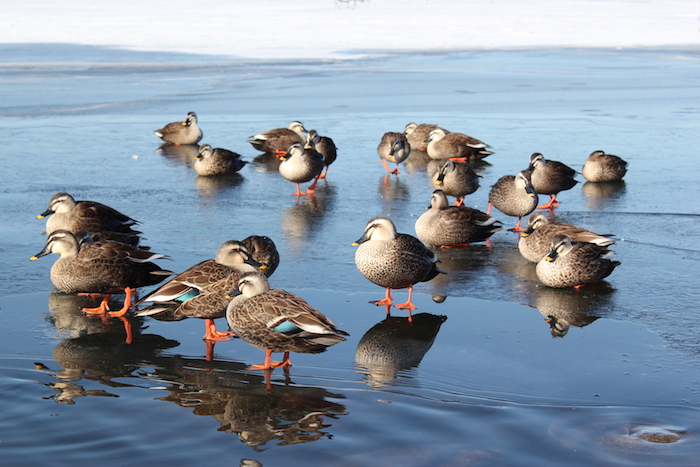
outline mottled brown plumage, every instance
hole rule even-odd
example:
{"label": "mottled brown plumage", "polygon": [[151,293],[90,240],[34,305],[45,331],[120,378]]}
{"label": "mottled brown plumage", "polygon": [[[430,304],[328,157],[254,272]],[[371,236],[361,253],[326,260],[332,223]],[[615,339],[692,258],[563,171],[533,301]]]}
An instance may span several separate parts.
{"label": "mottled brown plumage", "polygon": [[69,193],[59,192],[52,197],[46,210],[37,216],[40,219],[48,216],[46,223],[46,231],[48,235],[58,230],[66,230],[76,234],[83,232],[93,237],[97,237],[101,240],[109,240],[120,241],[135,246],[139,243],[141,232],[133,228],[140,222],[106,205],[92,201],[76,201]]}
{"label": "mottled brown plumage", "polygon": [[601,150],[597,150],[590,154],[587,160],[582,167],[582,174],[589,182],[608,182],[621,180],[627,171],[627,162],[617,156],[608,154]]}
{"label": "mottled brown plumage", "polygon": [[[208,320],[224,317],[229,300],[227,296],[231,291],[237,288],[239,278],[243,273],[260,270],[261,264],[254,260],[251,254],[242,242],[231,240],[221,245],[214,260],[205,260],[185,270],[143,298],[138,304],[151,303],[153,304],[140,310],[137,316],[149,316],[162,321],[177,321],[189,318],[196,318]],[[213,321],[207,321],[205,339],[214,340],[229,337],[212,329]]]}
{"label": "mottled brown plumage", "polygon": [[522,217],[531,213],[536,209],[538,201],[538,195],[531,183],[531,174],[527,171],[522,171],[515,175],[507,175],[498,179],[489,192],[489,207],[486,213],[490,214],[491,208],[493,206],[506,215],[518,217],[518,223],[514,228],[508,230],[523,231],[520,225]]}
{"label": "mottled brown plumage", "polygon": [[166,126],[159,130],[154,131],[155,134],[167,143],[179,145],[184,144],[197,144],[202,138],[203,134],[201,130],[197,125],[197,115],[193,112],[188,112],[185,122],[175,122],[167,124]]}
{"label": "mottled brown plumage", "polygon": [[482,159],[492,154],[492,152],[487,150],[488,144],[462,133],[454,132],[449,133],[438,127],[430,132],[427,142],[427,154],[432,159],[446,159],[450,158],[467,159]]}
{"label": "mottled brown plumage", "polygon": [[538,194],[543,194],[550,195],[550,200],[547,204],[537,207],[542,209],[551,208],[559,204],[556,200],[557,193],[573,188],[579,182],[574,179],[576,171],[568,166],[558,161],[550,160],[546,160],[542,154],[538,153],[531,154],[530,164],[527,170],[531,172],[531,179],[532,185]]}
{"label": "mottled brown plumage", "polygon": [[606,247],[615,243],[608,234],[601,235],[594,232],[571,224],[558,222],[551,222],[543,213],[539,212],[531,215],[528,221],[528,227],[526,231],[522,233],[518,243],[518,249],[523,256],[530,261],[537,263],[551,250],[551,243],[553,238],[557,235],[567,235],[572,241],[594,243],[599,246]]}
{"label": "mottled brown plumage", "polygon": [[221,148],[213,148],[208,144],[200,145],[198,155],[195,157],[194,168],[198,175],[203,176],[229,175],[237,172],[242,169],[246,162],[242,160],[240,155],[234,152]]}
{"label": "mottled brown plumage", "polygon": [[282,153],[287,152],[290,146],[294,143],[304,144],[307,139],[307,133],[302,123],[294,120],[287,128],[277,128],[254,135],[248,142],[256,149],[268,153]]}
{"label": "mottled brown plumage", "polygon": [[[227,309],[226,316],[230,329],[239,337],[251,345],[266,351],[266,362],[262,365],[256,365],[252,368],[267,369],[279,366],[290,366],[289,352],[306,353],[320,353],[330,346],[343,341],[348,334],[336,328],[332,321],[297,296],[281,289],[270,290],[269,284],[263,275],[258,273],[244,274],[240,279],[238,287],[240,294],[233,297]],[[270,355],[274,352],[286,352],[283,362],[271,362]]]}
{"label": "mottled brown plumage", "polygon": [[578,287],[601,280],[610,275],[620,262],[611,260],[615,253],[606,248],[598,246],[592,243],[580,242],[572,242],[568,236],[562,235],[557,235],[552,240],[550,252],[536,264],[536,275],[544,285],[555,288]]}
{"label": "mottled brown plumage", "polygon": [[418,218],[415,225],[416,234],[420,240],[429,245],[448,247],[467,244],[486,240],[494,233],[502,228],[496,219],[476,209],[463,206],[449,206],[445,193],[440,190],[435,190],[432,195],[430,209]]}

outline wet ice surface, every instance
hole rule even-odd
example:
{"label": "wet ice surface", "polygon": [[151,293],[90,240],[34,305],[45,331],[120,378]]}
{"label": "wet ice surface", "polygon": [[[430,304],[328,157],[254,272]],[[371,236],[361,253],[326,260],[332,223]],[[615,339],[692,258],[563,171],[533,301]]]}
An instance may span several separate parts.
{"label": "wet ice surface", "polygon": [[[133,458],[184,465],[206,456],[215,466],[252,458],[267,465],[288,464],[386,465],[541,464],[689,463],[697,451],[699,421],[697,296],[699,219],[696,154],[700,117],[697,54],[686,50],[607,51],[571,50],[402,55],[357,61],[231,62],[219,58],[112,51],[74,46],[31,48],[4,45],[2,66],[3,182],[0,197],[3,209],[0,321],[4,418],[0,430],[7,454],[28,464],[49,458],[73,462],[90,459],[119,465]],[[356,364],[356,350],[365,332],[382,336],[383,310],[366,303],[384,294],[355,270],[353,243],[370,217],[387,214],[407,234],[430,201],[429,162],[414,157],[397,177],[385,175],[375,150],[384,131],[401,131],[408,121],[436,123],[489,142],[495,153],[480,170],[482,187],[465,202],[485,211],[489,186],[501,176],[523,170],[534,151],[579,169],[590,152],[600,148],[631,163],[623,184],[601,186],[582,183],[562,195],[556,219],[614,235],[620,266],[605,283],[577,292],[540,287],[533,269],[517,252],[515,234],[498,231],[489,250],[484,244],[438,253],[448,275],[416,287],[417,312],[447,317],[430,347],[431,328],[413,335],[400,319],[393,324],[408,335],[383,339],[385,349],[399,348],[413,359],[377,366]],[[275,239],[283,260],[271,284],[298,293],[352,336],[321,355],[296,355],[287,386],[282,370],[273,372],[273,392],[265,392],[262,374],[245,370],[246,365],[262,361],[263,353],[239,341],[216,344],[214,362],[204,362],[203,324],[193,320],[176,323],[142,322],[147,328],[129,347],[123,343],[123,323],[83,317],[77,311],[84,302],[53,292],[48,273],[54,257],[27,260],[44,246],[43,221],[35,219],[58,190],[108,204],[140,220],[149,246],[174,258],[163,266],[178,271],[212,255],[223,240],[261,233]],[[295,189],[244,141],[250,135],[296,120],[335,139],[340,155],[314,197],[297,200],[289,194]],[[196,110],[206,143],[236,151],[252,162],[236,177],[215,181],[196,177],[186,147],[161,151],[152,130]],[[572,325],[565,337],[552,339],[545,315],[564,318]],[[496,213],[509,228],[516,220]],[[438,304],[430,296],[448,296]]]}

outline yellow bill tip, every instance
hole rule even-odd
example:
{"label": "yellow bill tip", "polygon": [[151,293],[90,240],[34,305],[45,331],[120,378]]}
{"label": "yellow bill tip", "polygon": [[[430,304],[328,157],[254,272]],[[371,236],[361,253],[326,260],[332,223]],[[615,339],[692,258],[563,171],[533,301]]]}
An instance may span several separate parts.
{"label": "yellow bill tip", "polygon": [[38,258],[38,256],[34,256],[30,257],[30,260],[37,260]]}
{"label": "yellow bill tip", "polygon": [[44,215],[40,214],[41,215],[37,215],[37,219],[41,219],[44,218]]}
{"label": "yellow bill tip", "polygon": [[356,242],[354,242],[350,245],[353,247],[358,246],[358,243]]}

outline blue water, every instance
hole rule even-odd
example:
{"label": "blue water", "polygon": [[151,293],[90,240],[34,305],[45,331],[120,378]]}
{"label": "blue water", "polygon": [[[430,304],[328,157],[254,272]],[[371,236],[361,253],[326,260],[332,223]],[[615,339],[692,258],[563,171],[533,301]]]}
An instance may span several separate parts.
{"label": "blue water", "polygon": [[[391,56],[356,61],[238,62],[202,56],[145,54],[79,46],[4,46],[0,61],[0,117],[5,136],[3,147],[0,300],[0,410],[0,453],[14,465],[97,463],[106,464],[235,465],[248,458],[266,465],[620,465],[696,464],[700,397],[697,288],[700,235],[696,151],[699,144],[700,100],[698,54],[687,50],[556,50]],[[416,158],[388,179],[375,151],[384,131],[401,131],[408,121],[437,123],[488,141],[495,153],[481,169],[481,187],[465,203],[485,210],[489,186],[500,176],[524,169],[535,150],[579,169],[590,152],[600,148],[631,163],[624,184],[600,186],[582,183],[562,194],[557,219],[615,235],[614,249],[622,264],[605,283],[577,292],[541,287],[531,265],[519,256],[514,233],[498,231],[491,244],[438,252],[447,275],[416,287],[417,312],[436,316],[421,332],[405,327],[403,311],[382,326],[385,311],[366,302],[383,297],[383,290],[367,281],[355,268],[353,243],[370,217],[389,214],[401,232],[413,233],[413,225],[430,201],[429,162]],[[54,256],[29,261],[44,245],[44,221],[35,219],[57,191],[106,203],[140,220],[149,247],[173,258],[162,265],[177,272],[213,255],[220,242],[256,234],[271,236],[280,248],[281,263],[270,282],[301,296],[352,336],[321,355],[293,355],[289,375],[277,368],[267,386],[263,372],[245,369],[264,360],[264,353],[238,340],[217,343],[207,362],[203,323],[196,319],[173,323],[131,319],[135,342],[125,345],[124,322],[84,317],[79,310],[91,300],[55,293],[48,275]],[[297,120],[334,138],[340,154],[314,196],[296,201],[292,185],[246,143],[247,136]],[[196,110],[206,143],[240,152],[250,163],[235,177],[221,181],[196,177],[187,148],[163,151],[152,131]],[[566,336],[554,339],[544,318],[552,314],[572,324]],[[360,356],[369,344],[372,355],[388,355],[369,363]],[[650,442],[645,429],[672,443]],[[496,214],[508,227],[515,219]]]}

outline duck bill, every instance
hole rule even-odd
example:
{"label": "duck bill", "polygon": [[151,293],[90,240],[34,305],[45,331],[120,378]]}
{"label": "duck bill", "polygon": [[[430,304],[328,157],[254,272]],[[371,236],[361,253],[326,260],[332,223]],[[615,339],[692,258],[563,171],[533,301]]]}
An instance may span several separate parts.
{"label": "duck bill", "polygon": [[37,216],[38,219],[40,219],[50,215],[54,213],[54,211],[49,208],[50,209],[48,209]]}
{"label": "duck bill", "polygon": [[525,187],[525,190],[528,196],[533,197],[537,194],[531,184]]}
{"label": "duck bill", "polygon": [[36,260],[43,256],[50,254],[52,252],[47,248],[45,247],[42,251],[31,257],[30,260]]}
{"label": "duck bill", "polygon": [[362,237],[351,244],[353,247],[357,246],[365,242],[370,239],[365,235],[362,236]]}

